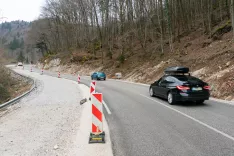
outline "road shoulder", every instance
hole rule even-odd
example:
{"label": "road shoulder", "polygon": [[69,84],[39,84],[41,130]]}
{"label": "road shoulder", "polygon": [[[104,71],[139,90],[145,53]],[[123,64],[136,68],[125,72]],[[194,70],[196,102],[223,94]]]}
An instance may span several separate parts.
{"label": "road shoulder", "polygon": [[[82,105],[83,109],[80,120],[80,127],[76,135],[76,139],[75,137],[74,141],[75,142],[73,147],[69,154],[70,155],[76,155],[89,156],[93,155],[98,156],[112,156],[113,154],[111,145],[110,134],[107,122],[104,116],[103,125],[103,126],[106,136],[106,143],[104,144],[88,144],[88,141],[91,130],[92,115],[91,112],[91,103],[92,102],[88,101],[86,103]],[[79,84],[79,86],[76,82],[72,81],[76,84],[77,84],[82,91],[83,93],[83,98],[89,98],[89,88],[86,86],[82,84]]]}
{"label": "road shoulder", "polygon": [[41,82],[40,83],[37,89],[28,96],[24,98],[18,103],[13,106],[18,107],[0,118],[0,152],[2,156],[13,155],[49,155],[84,155],[112,156],[112,150],[108,126],[105,119],[104,125],[104,129],[106,133],[106,137],[107,141],[106,144],[88,144],[89,135],[91,130],[91,104],[87,103],[82,106],[79,103],[81,99],[89,93],[88,88],[78,85],[74,85],[74,81],[64,79],[60,79],[27,71],[19,70],[20,73],[31,76]]}

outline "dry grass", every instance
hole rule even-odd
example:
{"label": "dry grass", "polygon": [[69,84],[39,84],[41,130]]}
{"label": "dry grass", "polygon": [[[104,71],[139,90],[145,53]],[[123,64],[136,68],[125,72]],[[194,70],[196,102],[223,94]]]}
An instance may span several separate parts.
{"label": "dry grass", "polygon": [[16,83],[11,77],[9,72],[6,68],[1,65],[0,66],[0,74],[1,72],[0,77],[0,103],[4,102],[10,99],[11,95],[9,91],[8,91],[10,87],[14,85]]}
{"label": "dry grass", "polygon": [[6,68],[2,65],[0,65],[0,99],[0,104],[5,102],[18,96],[25,92],[31,88],[31,84],[28,84],[27,81],[23,81],[22,79],[17,78],[17,76],[12,77],[12,72],[8,69]]}
{"label": "dry grass", "polygon": [[0,48],[0,104],[5,102],[20,95],[30,89],[31,85],[26,82],[21,79],[23,78],[17,78],[19,77],[14,74],[12,74],[12,72],[3,65],[6,64],[12,60],[6,59],[6,58],[4,54],[4,50]]}

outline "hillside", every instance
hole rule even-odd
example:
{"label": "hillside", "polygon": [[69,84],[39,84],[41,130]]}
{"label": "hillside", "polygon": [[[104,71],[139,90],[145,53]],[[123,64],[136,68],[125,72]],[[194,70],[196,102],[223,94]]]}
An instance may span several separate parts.
{"label": "hillside", "polygon": [[9,22],[4,22],[0,24],[0,47],[4,52],[4,56],[13,62],[20,61],[28,62],[32,60],[37,60],[36,56],[34,55],[37,55],[34,48],[30,46],[27,42],[28,38],[28,33],[30,29],[31,23],[24,21],[13,21]]}
{"label": "hillside", "polygon": [[11,22],[5,22],[0,24],[0,78],[0,104],[10,100],[20,95],[26,91],[30,89],[31,86],[26,79],[11,71],[5,67],[4,68],[4,64],[14,63],[17,61],[25,61],[26,63],[27,58],[30,58],[31,54],[32,53],[28,53],[27,54],[25,41],[27,37],[27,33],[30,28],[30,23],[22,21],[15,21]]}
{"label": "hillside", "polygon": [[28,30],[30,24],[29,22],[21,21],[14,21],[10,22],[5,22],[0,24],[0,31],[1,41],[2,41],[1,43],[5,46],[7,46],[12,40],[13,42],[14,37],[16,37],[18,39],[25,39],[25,36]]}
{"label": "hillside", "polygon": [[[199,30],[199,29],[182,38],[180,42],[175,42],[174,44],[175,52],[171,54],[168,45],[164,54],[153,52],[155,45],[149,42],[145,52],[143,52],[141,47],[136,40],[134,41],[132,53],[126,53],[126,57],[123,64],[120,63],[119,57],[120,51],[117,42],[116,42],[114,54],[112,59],[105,55],[104,63],[102,65],[101,53],[95,57],[87,53],[84,49],[73,53],[69,55],[63,54],[52,55],[46,58],[42,59],[43,65],[46,69],[66,73],[88,75],[95,71],[102,71],[106,72],[109,78],[114,78],[114,74],[120,71],[123,75],[123,79],[135,82],[147,83],[149,84],[160,78],[163,74],[164,69],[170,66],[180,65],[189,67],[193,75],[202,79],[210,84],[212,88],[212,96],[228,100],[234,100],[234,89],[233,91],[234,81],[233,73],[234,71],[234,44],[232,40],[232,32],[230,31],[219,35],[219,40],[212,39],[208,35],[204,35],[203,31]],[[221,28],[227,23],[224,22],[214,28],[214,34],[218,32],[219,28]],[[41,63],[37,65],[41,68],[42,64]]]}
{"label": "hillside", "polygon": [[101,70],[106,72],[110,78],[117,72],[122,72],[126,80],[138,82],[151,83],[162,75],[165,68],[174,65],[180,65],[187,66],[192,70],[193,74],[210,83],[213,89],[212,95],[219,98],[229,99],[233,99],[233,82],[231,73],[233,69],[233,48],[234,8],[234,0],[229,0],[225,1],[219,0],[204,0],[200,1],[196,0],[158,0],[154,1],[150,0],[130,0],[126,1],[106,0],[101,1],[97,0],[86,1],[82,0],[78,3],[74,0],[62,0],[58,1],[48,1],[43,8],[41,14],[41,18],[33,22],[29,33],[31,43],[36,47],[43,57],[41,61],[45,68],[73,73],[78,72],[82,74],[89,75],[91,71]]}
{"label": "hillside", "polygon": [[31,84],[26,78],[19,75],[14,72],[11,71],[7,68],[6,68],[0,64],[0,100],[0,104],[1,104],[10,100],[16,97],[21,95],[25,92],[29,90],[31,88]]}

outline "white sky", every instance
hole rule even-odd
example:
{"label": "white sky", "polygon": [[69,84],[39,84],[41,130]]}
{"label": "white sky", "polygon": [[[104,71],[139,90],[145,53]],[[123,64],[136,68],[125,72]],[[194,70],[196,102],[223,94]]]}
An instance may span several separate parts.
{"label": "white sky", "polygon": [[38,18],[40,14],[41,8],[43,5],[45,1],[46,0],[0,0],[0,18],[3,17],[7,17],[1,20],[2,22],[5,21],[21,20],[28,21],[32,21]]}

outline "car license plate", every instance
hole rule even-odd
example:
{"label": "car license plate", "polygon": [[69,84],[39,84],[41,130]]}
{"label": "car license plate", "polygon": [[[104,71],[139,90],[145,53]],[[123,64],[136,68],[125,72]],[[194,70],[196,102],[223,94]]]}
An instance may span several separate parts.
{"label": "car license plate", "polygon": [[194,87],[193,86],[192,91],[201,91],[202,89],[202,87]]}

